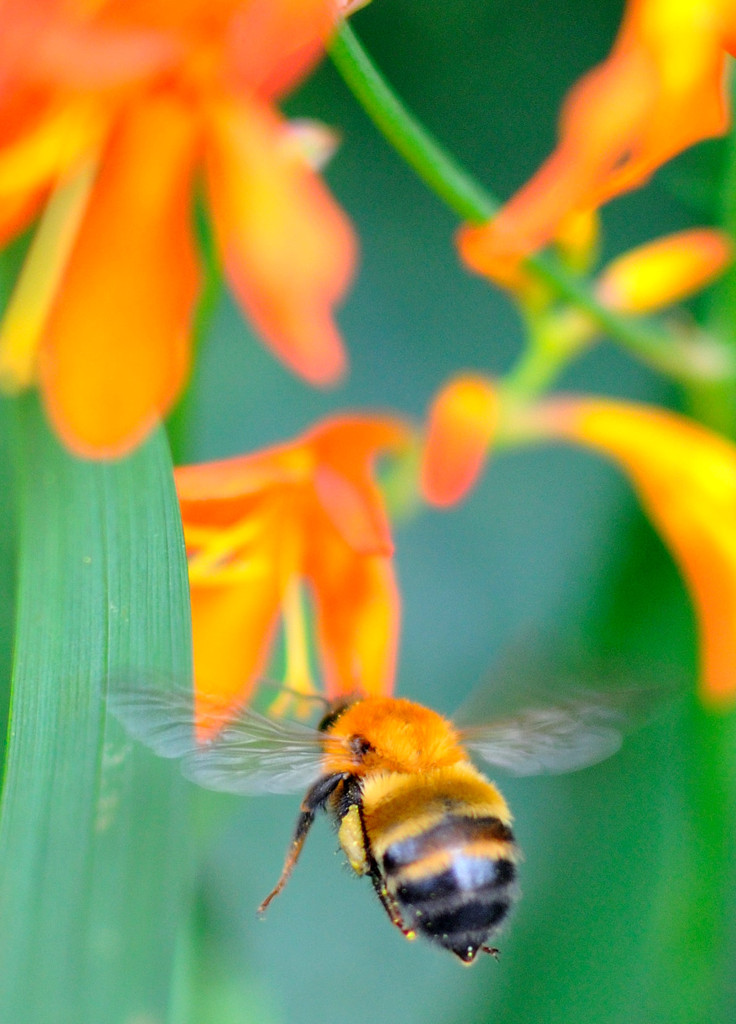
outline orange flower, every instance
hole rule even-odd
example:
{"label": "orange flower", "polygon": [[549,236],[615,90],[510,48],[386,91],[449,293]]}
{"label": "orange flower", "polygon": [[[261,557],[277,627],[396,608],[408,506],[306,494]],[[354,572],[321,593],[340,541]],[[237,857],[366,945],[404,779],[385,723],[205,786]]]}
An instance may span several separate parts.
{"label": "orange flower", "polygon": [[[569,440],[592,448],[614,459],[631,479],[646,512],[672,553],[692,596],[696,608],[701,640],[701,688],[704,699],[714,704],[736,703],[736,445],[682,416],[663,410],[612,400],[593,398],[551,399],[522,410],[517,407],[499,427],[506,439],[526,442],[547,439]],[[430,430],[424,465],[451,473],[451,468],[442,464],[451,446]],[[483,467],[478,449],[473,450],[473,474],[466,473],[467,455],[460,451],[458,472],[463,476],[463,487],[455,490],[455,501],[466,493]],[[443,493],[425,485],[425,496],[435,504],[444,504]],[[451,443],[458,430],[448,416],[443,425]],[[486,428],[489,436],[498,419],[498,402]],[[489,406],[496,389],[490,380],[485,384]],[[479,404],[466,405],[461,421]],[[482,424],[478,422],[471,436],[480,437]]]}
{"label": "orange flower", "polygon": [[183,0],[104,0],[93,5],[73,5],[57,0],[10,1],[0,10],[0,243],[24,226],[52,196],[0,338],[0,373],[7,388],[24,386],[37,377],[58,432],[77,453],[94,456],[120,454],[136,443],[171,405],[187,377],[189,337],[200,275],[191,222],[198,175],[203,174],[224,270],[240,302],[265,341],[284,362],[312,383],[327,384],[339,378],[346,362],[331,310],[347,288],[354,261],[354,240],[348,222],[308,164],[297,139],[270,103],[311,69],[338,17],[332,0]]}
{"label": "orange flower", "polygon": [[729,123],[726,87],[726,56],[736,50],[736,11],[733,0],[628,0],[625,18],[610,56],[580,81],[569,94],[561,113],[559,145],[543,166],[490,223],[479,227],[467,226],[459,233],[460,254],[471,268],[494,279],[507,280],[511,264],[549,243],[567,216],[597,207],[612,197],[643,183],[658,166],[699,140],[724,133]]}
{"label": "orange flower", "polygon": [[316,637],[328,696],[359,691],[371,694],[388,693],[392,687],[399,622],[399,601],[392,564],[392,542],[380,492],[372,479],[372,466],[377,454],[401,449],[409,440],[409,428],[400,420],[354,416],[327,420],[295,441],[251,455],[175,470],[188,553],[193,615],[195,677],[198,694],[218,701],[226,712],[246,699],[266,666],[279,619],[283,616],[287,655],[286,684],[296,692],[312,693],[301,594],[302,584],[306,584],[314,606]]}

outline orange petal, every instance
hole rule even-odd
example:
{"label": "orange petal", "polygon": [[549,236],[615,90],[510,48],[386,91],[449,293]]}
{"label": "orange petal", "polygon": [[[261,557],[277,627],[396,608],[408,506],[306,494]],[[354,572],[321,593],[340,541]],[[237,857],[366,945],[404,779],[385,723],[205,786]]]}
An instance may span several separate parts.
{"label": "orange petal", "polygon": [[334,526],[357,551],[387,553],[391,548],[390,532],[383,508],[383,497],[371,478],[375,456],[385,452],[398,451],[408,443],[411,431],[403,421],[391,417],[347,416],[328,419],[292,442],[276,446],[251,454],[214,462],[175,468],[175,481],[184,517],[199,524],[226,524],[244,516],[258,496],[278,487],[313,489]]}
{"label": "orange petal", "polygon": [[298,443],[279,445],[255,453],[196,465],[177,467],[174,472],[179,501],[191,511],[199,504],[230,503],[235,510],[240,502],[273,487],[303,484],[313,471],[314,458],[307,448]]}
{"label": "orange petal", "polygon": [[[144,24],[138,28],[130,24],[106,27],[102,22],[109,16],[111,4],[66,4],[45,0],[3,0],[0,10],[0,65],[11,79],[53,83],[74,88],[102,87],[135,81],[159,71],[172,60],[176,51],[171,39]],[[83,10],[91,6],[103,11]]]}
{"label": "orange petal", "polygon": [[617,49],[624,59],[645,62],[653,83],[653,96],[630,151],[624,150],[606,178],[598,184],[597,202],[601,202],[643,183],[663,163],[698,141],[723,134],[730,124],[727,74],[725,49],[733,29],[734,13],[732,0],[708,0],[704,3],[694,3],[690,0],[630,0]]}
{"label": "orange petal", "polygon": [[639,62],[611,58],[608,62],[592,72],[575,87],[565,105],[560,143],[555,151],[535,174],[489,223],[479,226],[465,226],[458,234],[459,254],[470,268],[493,279],[506,277],[516,263],[552,240],[560,226],[577,212],[594,208],[598,184],[611,170],[622,153],[632,144],[652,99],[652,83],[646,67]]}
{"label": "orange petal", "polygon": [[215,580],[205,585],[193,585],[191,591],[195,692],[195,708],[199,722],[198,737],[201,741],[210,737],[205,722],[206,713],[216,706],[226,716],[251,697],[257,681],[266,667],[277,623],[280,599],[277,575],[266,565],[263,570],[244,582],[220,584]]}
{"label": "orange petal", "polygon": [[377,488],[367,482],[362,486],[336,471],[329,465],[317,465],[314,477],[314,487],[317,498],[333,526],[353,549],[362,554],[375,554],[390,555],[393,551],[388,521],[383,510],[381,496]]}
{"label": "orange petal", "polygon": [[207,160],[208,179],[216,233],[227,273],[234,290],[267,344],[288,366],[314,384],[328,384],[338,380],[346,367],[343,346],[333,320],[333,308],[349,285],[355,259],[355,244],[349,223],[294,146],[286,127],[263,106],[241,100],[212,107]]}
{"label": "orange petal", "polygon": [[605,267],[596,281],[596,293],[602,303],[620,312],[636,314],[646,313],[679,301],[700,290],[722,273],[733,258],[733,245],[728,235],[713,229],[692,229],[657,239],[623,254]]}
{"label": "orange petal", "polygon": [[252,2],[241,6],[238,19],[233,19],[231,47],[233,70],[243,84],[258,91],[263,97],[275,97],[297,83],[311,68],[323,53],[326,40],[338,21],[334,0],[271,0],[267,4]]}
{"label": "orange petal", "polygon": [[190,222],[190,195],[192,168],[197,146],[196,127],[187,108],[169,96],[149,96],[129,112],[110,143],[59,292],[42,348],[41,371],[44,396],[57,430],[72,450],[91,457],[121,455],[139,441],[173,402],[185,379],[188,366],[189,333],[198,279]]}
{"label": "orange petal", "polygon": [[306,563],[306,576],[312,585],[316,611],[316,629],[327,694],[331,697],[359,692],[370,694],[390,694],[394,680],[400,617],[400,600],[390,559],[377,555],[359,555],[335,534],[310,547]]}
{"label": "orange petal", "polygon": [[629,0],[624,21],[610,57],[578,82],[565,101],[560,120],[560,141],[554,153],[490,224],[462,229],[458,239],[462,257],[472,269],[493,278],[508,275],[510,265],[552,241],[564,219],[578,211],[594,208],[618,194],[642,184],[657,167],[698,140],[724,133],[728,125],[724,44],[732,27],[733,12],[728,3],[693,3],[689,0]]}
{"label": "orange petal", "polygon": [[385,511],[383,497],[374,480],[374,465],[377,455],[397,453],[409,445],[410,429],[404,421],[392,417],[344,416],[329,419],[305,435],[304,443],[312,448],[315,460],[314,487],[319,502],[334,527],[354,550],[366,554],[391,554],[393,550],[390,527]]}
{"label": "orange petal", "polygon": [[485,463],[498,422],[498,393],[491,381],[479,376],[463,375],[453,379],[441,389],[431,406],[421,469],[421,490],[428,502],[441,507],[449,506],[461,500],[475,483]]}
{"label": "orange petal", "polygon": [[535,421],[546,436],[564,437],[592,447],[614,458],[630,476],[649,517],[668,545],[689,588],[696,608],[701,638],[701,686],[704,699],[717,705],[736,702],[736,446],[701,426],[672,413],[619,402],[592,400],[549,401],[535,411]]}

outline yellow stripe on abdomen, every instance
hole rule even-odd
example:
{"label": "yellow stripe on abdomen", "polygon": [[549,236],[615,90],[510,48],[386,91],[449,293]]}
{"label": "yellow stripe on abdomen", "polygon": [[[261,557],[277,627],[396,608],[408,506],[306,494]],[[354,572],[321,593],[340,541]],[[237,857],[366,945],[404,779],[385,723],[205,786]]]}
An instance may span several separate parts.
{"label": "yellow stripe on abdomen", "polygon": [[362,800],[364,820],[374,856],[379,860],[387,847],[419,833],[427,831],[444,819],[448,812],[474,818],[496,818],[505,825],[510,825],[511,817],[503,796],[470,763],[466,762],[416,775],[412,774],[384,773],[366,777],[363,781]]}

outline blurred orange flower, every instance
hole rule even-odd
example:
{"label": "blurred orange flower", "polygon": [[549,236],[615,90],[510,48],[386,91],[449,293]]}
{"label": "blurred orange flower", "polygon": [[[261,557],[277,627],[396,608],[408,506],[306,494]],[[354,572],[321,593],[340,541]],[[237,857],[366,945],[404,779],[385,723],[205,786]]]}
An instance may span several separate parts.
{"label": "blurred orange flower", "polygon": [[568,95],[561,114],[558,147],[539,170],[490,223],[462,228],[458,237],[461,256],[473,270],[503,282],[508,279],[510,265],[550,242],[567,216],[598,207],[612,197],[643,183],[656,168],[695,142],[725,132],[729,122],[726,73],[727,53],[736,53],[736,6],[733,0],[628,0],[624,20],[610,56],[580,81]]}
{"label": "blurred orange flower", "polygon": [[391,556],[393,548],[382,497],[373,479],[373,463],[379,454],[399,451],[409,442],[409,427],[397,419],[353,416],[327,420],[293,442],[250,455],[202,465],[179,468],[175,471],[189,560],[194,636],[195,687],[210,711],[213,698],[226,712],[248,698],[267,663],[279,617],[283,618],[286,647],[286,685],[300,694],[312,692],[301,589],[306,584],[314,606],[316,638],[328,697],[359,690],[373,695],[392,690],[400,609]]}
{"label": "blurred orange flower", "polygon": [[[629,476],[651,521],[669,547],[692,596],[697,613],[701,642],[701,688],[704,699],[714,704],[733,704],[736,699],[736,445],[698,424],[672,412],[614,400],[594,398],[553,398],[523,409],[516,408],[499,428],[506,439],[526,442],[548,439],[567,440],[588,446],[614,459]],[[430,429],[425,454],[425,481],[445,462],[449,447]],[[482,467],[475,451],[475,476],[464,475],[463,488],[454,492],[458,501],[471,487]],[[481,412],[476,400],[458,414],[466,433],[468,417]],[[444,504],[442,492],[425,486],[425,497],[433,503]],[[450,439],[458,432],[446,416],[444,428]],[[497,389],[491,380],[486,382],[489,405]],[[479,422],[472,436],[479,437],[484,425]],[[468,460],[460,453],[461,469]]]}
{"label": "blurred orange flower", "polygon": [[145,0],[107,0],[87,6],[52,0],[10,0],[0,8],[0,244],[46,208],[0,339],[0,374],[7,388],[19,388],[38,378],[57,430],[72,449],[89,456],[119,455],[138,442],[179,393],[188,372],[190,328],[200,275],[191,221],[199,174],[203,173],[219,250],[229,282],[258,332],[284,362],[312,383],[326,384],[339,378],[346,360],[331,313],[351,278],[356,249],[350,225],[309,165],[297,138],[271,102],[305,75],[317,59],[338,17],[334,0]]}
{"label": "blurred orange flower", "polygon": [[589,446],[613,458],[628,474],[651,521],[669,547],[690,590],[697,612],[701,641],[701,685],[704,698],[713,703],[733,703],[736,698],[736,446],[698,424],[664,410],[601,399],[572,399],[544,402],[533,414],[543,436],[565,438]]}

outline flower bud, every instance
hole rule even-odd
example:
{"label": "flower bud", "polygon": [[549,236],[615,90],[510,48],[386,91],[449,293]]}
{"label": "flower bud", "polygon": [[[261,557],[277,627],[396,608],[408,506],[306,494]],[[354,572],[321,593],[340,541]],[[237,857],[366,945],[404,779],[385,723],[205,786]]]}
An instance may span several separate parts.
{"label": "flower bud", "polygon": [[462,499],[475,482],[481,471],[498,422],[498,393],[491,381],[476,375],[464,374],[453,379],[441,389],[431,405],[421,469],[421,487],[423,495],[429,503],[442,507],[451,505]]}
{"label": "flower bud", "polygon": [[633,314],[649,313],[684,299],[700,290],[722,273],[733,257],[732,243],[724,233],[713,229],[692,229],[660,238],[631,250],[609,263],[596,280],[596,295],[604,305],[619,312]]}

